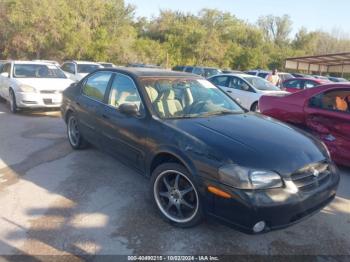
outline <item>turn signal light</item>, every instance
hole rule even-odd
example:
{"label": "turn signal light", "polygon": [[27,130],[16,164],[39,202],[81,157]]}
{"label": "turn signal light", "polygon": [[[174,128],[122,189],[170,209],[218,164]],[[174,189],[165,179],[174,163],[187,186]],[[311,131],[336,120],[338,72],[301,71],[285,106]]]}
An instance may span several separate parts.
{"label": "turn signal light", "polygon": [[217,188],[212,186],[208,186],[208,191],[220,197],[228,199],[233,197],[228,193],[221,190]]}

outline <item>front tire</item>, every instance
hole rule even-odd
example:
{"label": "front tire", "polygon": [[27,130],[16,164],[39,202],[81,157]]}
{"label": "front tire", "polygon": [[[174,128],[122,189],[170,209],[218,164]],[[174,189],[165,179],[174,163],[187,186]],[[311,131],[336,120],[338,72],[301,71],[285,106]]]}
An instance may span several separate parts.
{"label": "front tire", "polygon": [[198,225],[203,219],[202,203],[198,192],[199,192],[191,175],[184,166],[176,163],[165,163],[157,167],[152,174],[151,185],[151,192],[155,205],[164,220],[178,227],[186,228]]}
{"label": "front tire", "polygon": [[67,134],[69,142],[72,148],[76,150],[83,149],[87,147],[88,145],[87,141],[84,139],[80,131],[77,118],[75,116],[72,112],[68,117],[67,124]]}
{"label": "front tire", "polygon": [[15,114],[19,111],[18,110],[15,94],[12,88],[11,90],[10,88],[9,93],[9,99],[10,111]]}
{"label": "front tire", "polygon": [[257,102],[253,103],[253,105],[251,107],[251,111],[256,112],[260,112],[259,107],[259,106],[258,102]]}

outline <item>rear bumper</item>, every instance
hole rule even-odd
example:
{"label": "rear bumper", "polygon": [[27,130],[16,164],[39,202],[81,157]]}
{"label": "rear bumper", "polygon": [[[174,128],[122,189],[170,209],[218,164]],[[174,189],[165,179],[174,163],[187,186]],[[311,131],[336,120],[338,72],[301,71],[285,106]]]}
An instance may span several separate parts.
{"label": "rear bumper", "polygon": [[29,93],[17,92],[16,95],[16,102],[18,107],[21,108],[58,108],[61,106],[62,100],[62,94],[60,93],[49,94],[33,93]]}
{"label": "rear bumper", "polygon": [[[336,194],[336,190],[339,182],[339,174],[337,173],[332,175],[327,183],[316,189],[311,192],[295,192],[291,191],[287,188],[253,191],[250,192],[236,189],[229,187],[216,184],[215,186],[220,188],[225,191],[230,193],[233,197],[230,199],[224,199],[208,193],[206,198],[213,206],[207,210],[208,215],[217,219],[246,233],[252,234],[254,233],[252,229],[257,222],[264,221],[266,225],[265,229],[262,233],[287,227],[297,223],[307,218],[321,210],[333,200]],[[209,184],[213,185],[211,181]]]}

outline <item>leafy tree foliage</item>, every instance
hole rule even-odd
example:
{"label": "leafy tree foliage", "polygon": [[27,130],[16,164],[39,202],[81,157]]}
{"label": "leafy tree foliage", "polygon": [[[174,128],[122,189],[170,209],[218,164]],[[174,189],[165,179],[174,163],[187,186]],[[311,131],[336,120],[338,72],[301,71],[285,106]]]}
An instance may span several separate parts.
{"label": "leafy tree foliage", "polygon": [[134,62],[158,64],[168,67],[176,65],[204,65],[245,70],[251,68],[282,68],[285,57],[308,54],[308,55],[350,50],[350,40],[320,31],[314,31],[310,32],[303,28],[298,31],[295,37],[291,37],[292,23],[289,16],[264,16],[259,19],[256,24],[251,24],[239,19],[230,13],[212,9],[203,9],[197,14],[186,13],[167,10],[162,10],[158,16],[151,19],[141,18],[135,18],[133,6],[127,5],[121,0],[5,0],[0,2],[0,55],[2,59],[55,59],[61,61],[67,59],[86,59],[98,61],[109,61],[119,64]]}

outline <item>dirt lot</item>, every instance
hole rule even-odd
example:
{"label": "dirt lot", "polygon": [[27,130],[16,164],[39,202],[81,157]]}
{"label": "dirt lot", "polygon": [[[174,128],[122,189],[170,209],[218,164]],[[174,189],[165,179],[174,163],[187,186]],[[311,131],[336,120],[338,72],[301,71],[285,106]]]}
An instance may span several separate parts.
{"label": "dirt lot", "polygon": [[350,255],[350,169],[341,169],[341,182],[337,197],[333,203],[311,218],[287,229],[256,236],[246,235],[214,222],[206,222],[196,228],[182,229],[175,228],[162,221],[153,208],[148,193],[149,181],[112,158],[94,149],[76,152],[72,151],[66,139],[65,125],[57,112],[31,114],[27,113],[16,115],[10,114],[6,106],[0,103],[0,254],[155,254],[212,254],[267,254]]}

